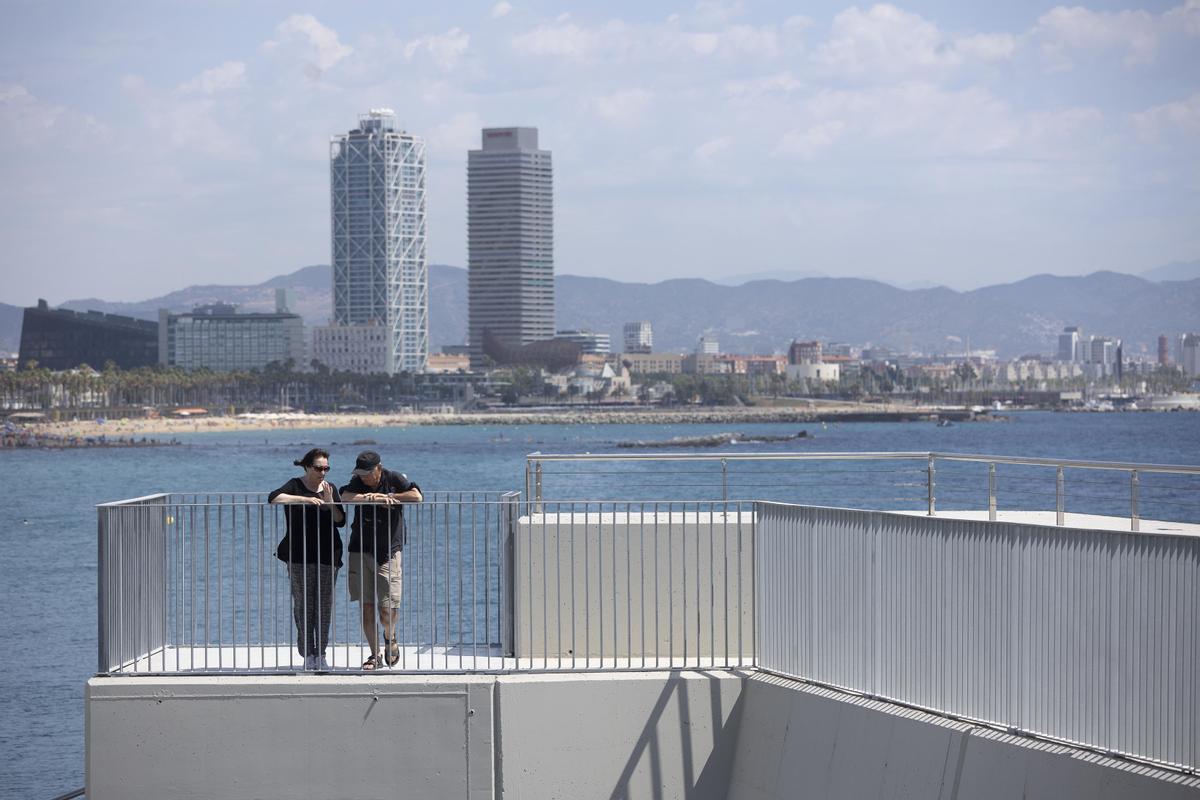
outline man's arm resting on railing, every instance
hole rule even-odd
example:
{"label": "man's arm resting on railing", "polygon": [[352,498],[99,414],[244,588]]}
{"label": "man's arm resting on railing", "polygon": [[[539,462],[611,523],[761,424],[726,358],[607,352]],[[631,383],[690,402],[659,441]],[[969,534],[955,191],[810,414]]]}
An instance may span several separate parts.
{"label": "man's arm resting on railing", "polygon": [[387,504],[414,502],[422,502],[423,496],[418,487],[414,487],[401,493],[387,494],[377,492],[357,493],[348,490],[342,494],[342,500],[349,502],[373,502]]}

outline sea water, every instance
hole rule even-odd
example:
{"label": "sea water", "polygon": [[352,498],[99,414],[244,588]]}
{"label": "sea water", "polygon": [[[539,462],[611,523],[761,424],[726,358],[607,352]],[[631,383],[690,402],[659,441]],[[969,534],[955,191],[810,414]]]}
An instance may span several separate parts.
{"label": "sea water", "polygon": [[[728,432],[756,436],[790,436],[805,430],[807,437],[764,444],[749,443],[686,450],[704,457],[750,452],[917,452],[968,453],[1169,464],[1200,464],[1200,413],[1075,413],[1021,412],[1006,422],[956,424],[942,429],[931,423],[790,423],[786,424],[446,426],[182,434],[179,446],[48,451],[0,450],[8,491],[0,574],[0,722],[0,797],[47,798],[84,784],[83,686],[96,669],[96,504],[159,492],[270,491],[300,472],[291,463],[313,445],[329,449],[334,482],[347,481],[356,453],[368,446],[380,452],[386,467],[406,473],[425,490],[524,491],[527,453],[620,453],[619,442],[656,441]],[[926,498],[924,461],[821,462],[817,463],[709,461],[680,464],[548,463],[543,470],[543,494],[550,498],[583,500],[776,499],[814,504],[877,508],[923,508]],[[1143,475],[1141,516],[1200,522],[1200,480]],[[1068,480],[1067,511],[1121,514],[1129,512],[1128,474],[1071,472]],[[1001,508],[1054,508],[1054,470],[999,466],[997,495]],[[938,463],[938,509],[986,507],[987,465]]]}

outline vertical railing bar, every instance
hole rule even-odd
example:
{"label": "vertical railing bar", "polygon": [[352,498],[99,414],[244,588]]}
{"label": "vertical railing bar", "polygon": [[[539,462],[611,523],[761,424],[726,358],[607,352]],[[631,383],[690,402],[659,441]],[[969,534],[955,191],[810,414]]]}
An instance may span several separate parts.
{"label": "vertical railing bar", "polygon": [[1064,469],[1063,465],[1059,464],[1056,469],[1056,525],[1060,527],[1064,526],[1065,516],[1065,498]]}
{"label": "vertical railing bar", "polygon": [[224,641],[223,628],[223,612],[224,608],[223,599],[224,578],[223,559],[224,552],[223,543],[223,531],[224,507],[218,495],[217,512],[217,639],[218,669],[224,669],[223,656],[223,645]]}
{"label": "vertical railing bar", "polygon": [[1139,487],[1140,483],[1139,472],[1136,468],[1130,471],[1130,501],[1131,531],[1136,532],[1140,531],[1139,500]]}
{"label": "vertical railing bar", "polygon": [[548,530],[546,515],[543,513],[541,530],[542,560],[541,568],[542,588],[542,618],[543,647],[542,652],[542,666],[545,667],[548,663],[550,652],[548,644],[548,608],[549,604],[547,564],[548,546],[547,542]]}
{"label": "vertical railing bar", "polygon": [[632,630],[632,580],[631,542],[632,531],[631,524],[632,518],[630,501],[626,501],[625,508],[625,525],[624,523],[626,558],[626,581],[627,632],[626,665],[632,669],[633,663]]}
{"label": "vertical railing bar", "polygon": [[928,456],[927,473],[927,516],[934,516],[936,512],[936,494],[935,490],[936,482],[935,457],[932,453]]}
{"label": "vertical railing bar", "polygon": [[988,476],[988,507],[989,521],[996,521],[997,515],[996,476],[996,466],[995,462],[990,462]]}

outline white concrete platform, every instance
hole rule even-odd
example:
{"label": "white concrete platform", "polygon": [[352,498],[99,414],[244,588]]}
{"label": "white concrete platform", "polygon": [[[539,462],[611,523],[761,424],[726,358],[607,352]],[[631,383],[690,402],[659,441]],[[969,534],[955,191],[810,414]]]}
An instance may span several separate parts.
{"label": "white concrete platform", "polygon": [[[395,666],[367,673],[360,668],[371,651],[364,645],[331,645],[326,655],[332,669],[319,672],[362,674],[411,673],[451,673],[474,672],[499,673],[531,671],[653,670],[725,668],[751,664],[751,657],[747,654],[739,664],[736,657],[682,656],[653,658],[601,657],[505,657],[498,646],[401,646],[401,659]],[[119,673],[124,675],[193,674],[304,673],[303,660],[290,645],[251,646],[199,647],[168,647],[123,665]]]}
{"label": "white concrete platform", "polygon": [[[1131,518],[1068,512],[1064,514],[1064,528],[1090,530],[1131,532]],[[998,510],[996,522],[1056,527],[1056,511],[1026,511]],[[1190,536],[1200,536],[1200,524],[1144,519],[1140,519],[1138,533],[1147,533]],[[936,512],[935,518],[988,521],[988,512],[984,510],[952,510]],[[906,510],[891,512],[912,516],[927,516],[926,512]]]}

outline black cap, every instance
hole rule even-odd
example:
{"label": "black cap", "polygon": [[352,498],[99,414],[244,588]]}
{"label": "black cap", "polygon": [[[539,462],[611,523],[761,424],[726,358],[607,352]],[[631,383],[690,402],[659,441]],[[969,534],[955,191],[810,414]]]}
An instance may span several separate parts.
{"label": "black cap", "polygon": [[381,459],[377,452],[371,450],[367,450],[360,453],[357,457],[354,470],[352,474],[359,475],[364,475],[370,473],[376,467],[380,465]]}

